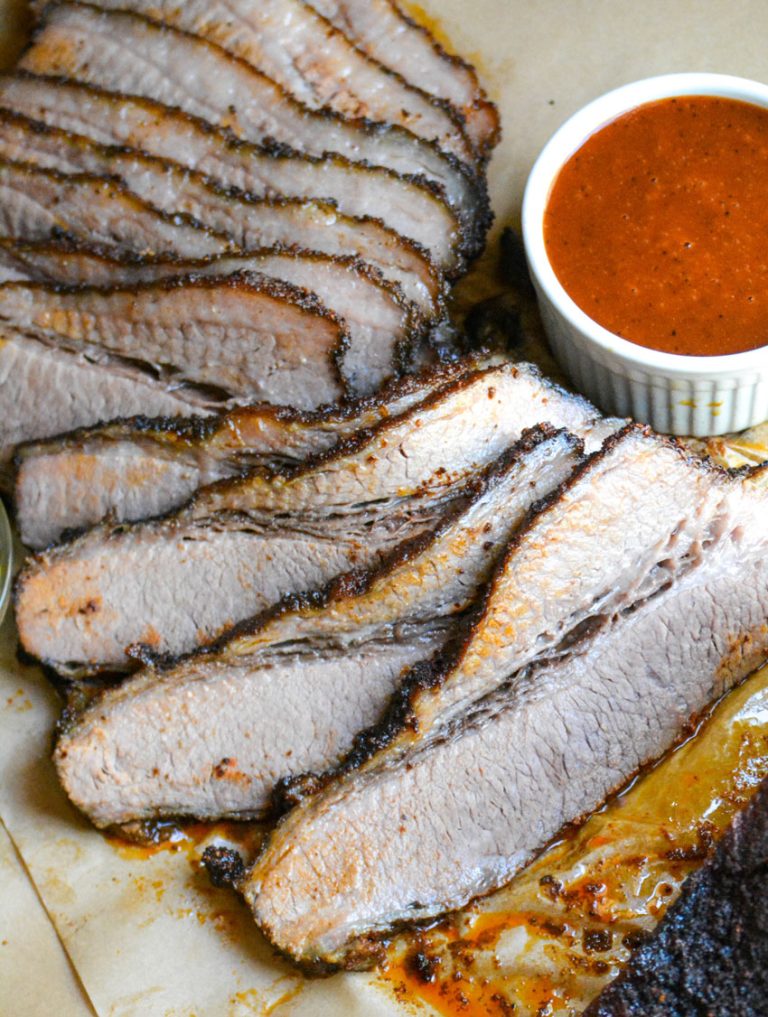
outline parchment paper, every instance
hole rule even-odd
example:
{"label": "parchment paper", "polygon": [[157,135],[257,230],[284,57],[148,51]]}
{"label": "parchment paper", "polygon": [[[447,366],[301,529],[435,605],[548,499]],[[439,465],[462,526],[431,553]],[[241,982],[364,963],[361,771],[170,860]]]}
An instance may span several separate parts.
{"label": "parchment paper", "polygon": [[[58,710],[57,700],[38,670],[20,666],[15,659],[15,632],[9,618],[0,632],[0,817],[12,840],[0,828],[0,924],[0,966],[0,1017],[97,1014],[101,1017],[218,1017],[273,1014],[279,1017],[323,1017],[327,1014],[374,1017],[405,1012],[373,975],[347,975],[308,984],[273,956],[232,894],[213,891],[194,870],[187,852],[163,852],[147,860],[117,849],[80,819],[58,789],[48,757],[52,727]],[[475,62],[491,95],[501,107],[505,137],[492,162],[490,178],[497,225],[517,222],[524,181],[536,154],[552,132],[573,111],[603,91],[636,78],[668,71],[709,70],[768,80],[768,6],[761,0],[652,0],[641,5],[628,0],[427,0],[420,8],[459,52]],[[16,55],[25,18],[22,4],[1,0],[0,5],[0,58]],[[494,238],[487,256],[460,290],[464,298],[485,296],[499,288],[493,274]]]}

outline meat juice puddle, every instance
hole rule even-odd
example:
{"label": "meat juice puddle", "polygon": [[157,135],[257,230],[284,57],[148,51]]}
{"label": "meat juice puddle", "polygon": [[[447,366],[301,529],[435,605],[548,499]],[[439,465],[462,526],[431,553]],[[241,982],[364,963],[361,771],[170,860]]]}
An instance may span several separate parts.
{"label": "meat juice puddle", "polygon": [[584,312],[609,331],[640,346],[675,354],[706,356],[731,354],[761,347],[768,343],[768,260],[764,241],[768,230],[768,110],[746,102],[711,96],[667,98],[637,107],[595,132],[568,160],[555,180],[545,213],[544,236],[548,258],[562,286]]}
{"label": "meat juice puddle", "polygon": [[685,878],[702,864],[715,841],[768,774],[768,667],[725,697],[690,737],[595,815],[546,851],[506,887],[432,927],[404,934],[390,942],[382,980],[401,1002],[420,1000],[445,1017],[460,1017],[467,1014],[500,1017],[576,1016],[617,975],[644,934],[652,930],[679,893]]}

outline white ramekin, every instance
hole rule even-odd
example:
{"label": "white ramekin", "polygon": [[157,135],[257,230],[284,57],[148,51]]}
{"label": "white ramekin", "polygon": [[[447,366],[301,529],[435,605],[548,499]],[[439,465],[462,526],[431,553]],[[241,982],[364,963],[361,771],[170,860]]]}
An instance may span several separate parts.
{"label": "white ramekin", "polygon": [[538,296],[544,327],[557,359],[576,386],[606,412],[635,418],[663,432],[681,435],[706,436],[741,430],[768,419],[768,346],[742,353],[712,357],[692,357],[651,350],[628,342],[599,325],[575,304],[558,280],[546,255],[543,229],[544,213],[554,181],[565,162],[593,133],[618,116],[646,102],[675,96],[714,95],[742,100],[768,108],[768,85],[736,77],[706,73],[686,73],[658,76],[623,86],[593,101],[570,118],[547,143],[531,171],[525,191],[522,216],[523,236],[531,274]]}

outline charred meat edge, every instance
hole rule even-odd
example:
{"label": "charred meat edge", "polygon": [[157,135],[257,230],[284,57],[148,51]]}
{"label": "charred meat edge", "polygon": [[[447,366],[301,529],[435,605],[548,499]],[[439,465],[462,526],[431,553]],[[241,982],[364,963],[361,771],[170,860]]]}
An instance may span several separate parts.
{"label": "charred meat edge", "polygon": [[[420,24],[402,10],[391,0],[381,0],[380,6],[387,8],[387,17],[400,22],[408,31],[410,36],[420,38],[426,48],[431,49],[436,59],[455,75],[458,83],[452,95],[442,94],[419,83],[419,69],[411,66],[404,76],[426,92],[442,97],[465,115],[468,131],[481,158],[487,158],[500,139],[501,130],[498,109],[488,98],[479,81],[476,69],[460,56],[448,53],[426,26]],[[318,0],[310,0],[310,4],[327,18],[367,53],[386,65],[391,56],[386,53],[386,46],[360,32],[349,9],[355,7],[357,0],[339,0],[335,14],[330,10],[333,6]]]}
{"label": "charred meat edge", "polygon": [[349,347],[349,335],[346,325],[338,315],[323,304],[315,294],[287,282],[253,272],[237,272],[224,276],[208,276],[196,275],[178,276],[133,286],[102,287],[85,285],[71,286],[61,286],[37,283],[0,283],[0,288],[20,286],[31,291],[37,290],[54,294],[86,297],[90,294],[107,295],[130,294],[137,295],[143,291],[169,292],[192,287],[199,289],[215,289],[224,287],[266,294],[275,300],[287,302],[312,315],[324,318],[337,327],[338,337],[335,347],[329,354],[329,364],[345,400],[349,397],[348,384],[343,375],[343,358]]}
{"label": "charred meat edge", "polygon": [[[477,243],[477,234],[484,235],[492,220],[485,177],[451,154],[444,151],[436,143],[418,137],[405,128],[395,125],[378,123],[364,118],[346,119],[327,109],[310,110],[296,100],[278,84],[263,76],[249,64],[230,54],[217,45],[199,37],[158,23],[128,11],[114,11],[110,14],[116,21],[121,18],[128,21],[133,21],[162,34],[172,33],[207,48],[244,69],[251,75],[263,78],[281,97],[284,101],[295,108],[298,116],[340,125],[350,130],[362,131],[364,136],[370,140],[378,142],[384,136],[391,133],[400,140],[428,152],[445,167],[445,176],[461,178],[461,189],[472,193],[475,208],[469,213],[459,207],[460,213],[464,214],[466,226],[476,238],[476,247],[479,253],[483,242]],[[33,50],[38,38],[45,32],[45,25],[39,25],[33,34],[28,47],[20,58],[20,70],[29,71],[24,65],[25,56]],[[95,13],[103,13],[87,4],[72,2],[69,7]],[[53,72],[54,77],[60,76]]]}
{"label": "charred meat edge", "polygon": [[[135,195],[116,178],[85,173],[67,174],[27,163],[0,159],[0,173],[6,169],[18,175],[29,175],[32,180],[37,175],[54,183],[76,188],[80,185],[85,189],[104,191],[104,199],[108,201],[118,195],[123,203],[132,207],[144,216],[155,218],[170,227],[186,227],[194,230],[217,242],[220,248],[217,253],[237,253],[238,249],[229,236],[203,225],[193,217],[183,213],[168,214],[160,211]],[[51,241],[89,241],[89,236],[72,232],[63,227],[52,227],[50,234]],[[125,245],[116,243],[110,250],[132,254],[136,257],[151,257],[157,254],[153,251],[132,251]],[[18,239],[26,240],[31,238],[24,236]]]}
{"label": "charred meat edge", "polygon": [[[300,201],[304,203],[314,200],[321,205],[325,203],[319,196],[291,198],[284,196],[278,198],[252,195],[234,186],[223,186],[214,179],[168,158],[152,155],[140,149],[129,149],[122,145],[105,145],[75,133],[0,107],[0,121],[13,125],[31,137],[45,137],[59,144],[58,156],[69,161],[71,156],[100,163],[98,170],[87,165],[76,171],[119,178],[129,190],[131,182],[122,174],[121,163],[125,158],[140,165],[153,175],[172,174],[179,176],[182,188],[189,181],[194,185],[219,196],[223,202],[245,202],[249,205],[271,206],[280,200]],[[440,266],[439,271],[459,272],[464,256],[458,253],[463,245],[459,220],[449,208],[447,213],[452,223],[452,233],[460,240],[454,263]],[[438,269],[431,252],[415,240],[409,240],[412,246]],[[390,233],[396,232],[377,217],[345,216],[367,222],[374,221]],[[30,159],[25,153],[20,157],[34,165],[38,165],[36,152]],[[54,168],[68,174],[71,170]],[[166,214],[177,214],[175,209]]]}

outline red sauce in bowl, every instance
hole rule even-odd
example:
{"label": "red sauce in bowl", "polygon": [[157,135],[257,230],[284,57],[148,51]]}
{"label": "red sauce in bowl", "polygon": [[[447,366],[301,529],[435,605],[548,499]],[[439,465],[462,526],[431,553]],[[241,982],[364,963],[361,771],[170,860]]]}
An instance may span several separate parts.
{"label": "red sauce in bowl", "polygon": [[556,178],[545,213],[544,236],[547,254],[558,279],[576,304],[601,326],[634,343],[668,353],[707,356],[740,352],[768,345],[768,109],[735,100],[705,96],[666,99],[642,105],[598,130],[569,160]]}

